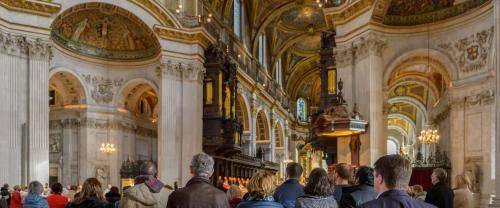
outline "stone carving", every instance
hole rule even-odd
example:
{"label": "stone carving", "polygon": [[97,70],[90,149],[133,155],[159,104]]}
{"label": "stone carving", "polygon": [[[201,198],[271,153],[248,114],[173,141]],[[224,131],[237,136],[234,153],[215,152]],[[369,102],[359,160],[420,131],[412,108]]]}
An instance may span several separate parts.
{"label": "stone carving", "polygon": [[478,93],[463,97],[457,98],[452,99],[451,106],[452,110],[454,108],[460,108],[464,106],[464,103],[466,107],[472,107],[486,105],[492,104],[494,101],[494,91],[490,89],[486,90],[485,90]]}
{"label": "stone carving", "polygon": [[471,191],[475,193],[480,193],[481,175],[482,174],[479,163],[481,162],[481,158],[474,158],[470,157],[466,159],[464,167],[464,174],[468,176],[471,182]]}
{"label": "stone carving", "polygon": [[51,134],[49,138],[49,152],[52,153],[59,153],[60,151],[60,143],[61,135],[59,134]]}
{"label": "stone carving", "polygon": [[106,167],[96,167],[95,177],[102,183],[100,184],[108,184],[108,172]]}
{"label": "stone carving", "polygon": [[460,39],[453,42],[444,43],[438,45],[438,47],[448,52],[457,64],[461,72],[466,73],[471,73],[480,71],[484,70],[486,65],[492,43],[493,35],[494,31],[492,26],[491,28],[482,31],[465,38]]}
{"label": "stone carving", "polygon": [[377,56],[382,56],[383,49],[384,50],[387,46],[387,45],[386,41],[376,34],[371,33],[367,35],[362,37],[357,41],[355,42],[352,50],[356,51],[355,52],[355,57],[357,57],[361,58],[365,57],[369,54],[372,53]]}
{"label": "stone carving", "polygon": [[9,32],[0,30],[0,53],[5,53],[10,55],[26,57],[29,50],[30,59],[45,60],[49,60],[52,56],[52,51],[49,42],[38,38],[36,39],[28,38],[23,36],[17,35],[11,35]]}
{"label": "stone carving", "polygon": [[108,103],[112,101],[115,92],[124,82],[123,78],[116,78],[112,80],[108,78],[100,77],[94,75],[86,74],[82,74],[82,75],[84,79],[87,83],[92,85],[93,90],[92,88],[91,95],[92,97],[96,103]]}

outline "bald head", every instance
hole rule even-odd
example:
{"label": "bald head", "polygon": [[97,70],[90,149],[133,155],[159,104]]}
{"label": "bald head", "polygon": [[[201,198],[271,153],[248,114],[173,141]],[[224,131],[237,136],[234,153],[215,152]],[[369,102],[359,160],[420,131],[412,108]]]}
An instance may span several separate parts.
{"label": "bald head", "polygon": [[148,162],[150,161],[143,163],[140,168],[140,175],[149,175],[156,176],[157,172],[157,170],[156,165],[152,162]]}

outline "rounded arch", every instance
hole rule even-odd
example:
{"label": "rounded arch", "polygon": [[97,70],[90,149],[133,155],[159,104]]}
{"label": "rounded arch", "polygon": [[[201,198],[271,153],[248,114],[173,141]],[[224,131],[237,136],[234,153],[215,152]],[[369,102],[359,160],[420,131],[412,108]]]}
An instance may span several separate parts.
{"label": "rounded arch", "polygon": [[387,154],[399,154],[399,149],[400,145],[397,139],[393,138],[394,137],[389,137],[387,140]]}
{"label": "rounded arch", "polygon": [[[82,79],[76,73],[69,69],[61,67],[57,67],[50,70],[49,75],[49,90],[50,98],[49,102],[53,102],[54,105],[58,105],[65,106],[63,105],[82,104],[87,104],[89,96],[88,91]],[[51,93],[52,89],[54,91],[52,95]],[[51,100],[54,99],[54,101]]]}
{"label": "rounded arch", "polygon": [[140,118],[147,119],[154,123],[156,122],[159,114],[159,105],[158,89],[156,85],[152,82],[148,80],[141,78],[136,79],[130,80],[117,92],[120,92],[115,95],[114,102],[115,106],[121,111],[129,113]]}
{"label": "rounded arch", "polygon": [[388,118],[396,118],[405,120],[409,125],[409,127],[413,129],[413,132],[416,132],[417,128],[416,129],[416,125],[412,120],[412,119],[405,115],[401,114],[390,114],[389,113]]}
{"label": "rounded arch", "polygon": [[270,140],[270,124],[266,114],[264,110],[260,110],[257,114],[256,124],[257,136],[257,141],[266,141]]}
{"label": "rounded arch", "polygon": [[439,101],[442,95],[434,84],[429,84],[427,78],[419,76],[404,76],[389,85],[388,92],[392,92],[398,87],[402,85],[415,84],[415,83],[420,85],[428,89],[434,101],[435,102]]}
{"label": "rounded arch", "polygon": [[424,122],[426,123],[429,121],[427,111],[425,105],[418,100],[412,97],[406,96],[397,96],[399,97],[395,97],[389,98],[387,102],[392,105],[392,104],[397,103],[408,103],[416,107],[423,117]]}
{"label": "rounded arch", "polygon": [[148,86],[154,90],[154,92],[158,94],[159,90],[159,89],[155,82],[145,78],[136,78],[129,80],[122,85],[114,96],[113,99],[113,104],[118,107],[123,107],[125,99],[124,94],[130,92],[131,90],[139,85],[143,84]]}
{"label": "rounded arch", "polygon": [[251,114],[250,109],[246,98],[240,93],[238,93],[237,96],[237,100],[236,111],[238,118],[239,122],[241,123],[243,127],[243,131],[250,131],[250,124],[251,122],[249,114],[250,116]]}
{"label": "rounded arch", "polygon": [[450,82],[458,79],[458,68],[451,58],[440,51],[433,49],[420,49],[415,49],[402,54],[402,55],[396,57],[391,61],[387,65],[383,75],[384,85],[387,86],[393,72],[402,67],[407,66],[414,64],[425,62],[423,63],[427,63],[427,58],[429,53],[430,62],[428,63],[435,66],[433,67],[444,76],[446,83],[450,83]]}

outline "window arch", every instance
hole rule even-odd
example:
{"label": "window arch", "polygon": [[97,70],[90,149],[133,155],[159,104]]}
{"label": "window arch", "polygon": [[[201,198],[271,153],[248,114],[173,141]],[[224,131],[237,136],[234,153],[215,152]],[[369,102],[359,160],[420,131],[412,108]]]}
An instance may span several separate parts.
{"label": "window arch", "polygon": [[280,56],[276,62],[275,67],[275,81],[280,85],[278,86],[282,86],[282,63],[281,58]]}
{"label": "window arch", "polygon": [[297,116],[298,120],[303,121],[307,121],[307,104],[304,98],[298,98],[297,103]]}
{"label": "window arch", "polygon": [[244,10],[242,7],[241,0],[234,0],[233,5],[233,30],[236,36],[236,37],[241,38],[242,32],[242,28],[243,16],[242,14]]}
{"label": "window arch", "polygon": [[267,53],[266,48],[266,38],[264,33],[262,33],[259,35],[258,44],[258,57],[259,63],[260,63],[262,67],[267,69],[267,62],[266,57]]}

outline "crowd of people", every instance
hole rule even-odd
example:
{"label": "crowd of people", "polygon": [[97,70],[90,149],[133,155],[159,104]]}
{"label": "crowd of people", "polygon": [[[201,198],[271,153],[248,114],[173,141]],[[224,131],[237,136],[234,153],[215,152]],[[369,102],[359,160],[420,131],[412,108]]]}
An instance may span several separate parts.
{"label": "crowd of people", "polygon": [[49,187],[33,180],[27,187],[14,186],[11,191],[6,183],[0,190],[0,208],[161,208],[196,208],[200,207],[215,208],[316,208],[349,208],[353,207],[368,208],[384,207],[391,208],[433,208],[472,207],[472,193],[469,188],[470,182],[466,175],[457,175],[456,180],[456,189],[452,190],[447,184],[447,172],[440,168],[434,169],[430,180],[434,186],[426,193],[420,185],[408,186],[412,170],[411,164],[409,160],[399,155],[387,155],[380,158],[376,161],[373,168],[365,166],[359,167],[354,170],[347,164],[343,163],[336,165],[330,174],[322,168],[313,169],[307,178],[307,182],[303,185],[299,182],[304,170],[298,163],[289,163],[286,168],[287,180],[280,185],[276,184],[277,179],[273,173],[262,171],[255,173],[249,181],[245,181],[244,190],[240,185],[233,184],[225,189],[216,188],[211,182],[210,178],[214,171],[214,161],[211,156],[203,153],[194,156],[191,162],[190,169],[192,177],[184,187],[172,190],[157,178],[157,170],[155,164],[148,161],[140,166],[140,175],[135,178],[133,186],[124,187],[120,192],[119,187],[108,187],[105,191],[97,178],[88,178],[81,187],[64,187],[59,183],[54,183]]}

